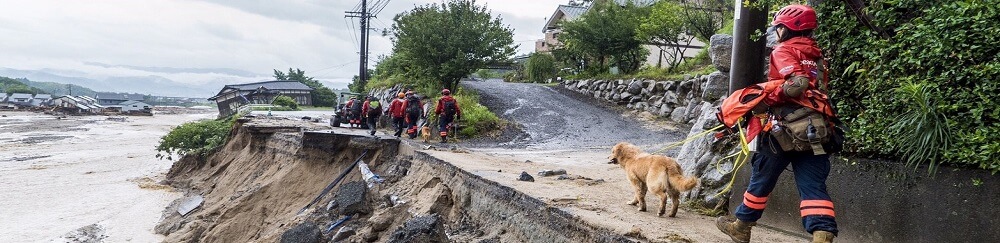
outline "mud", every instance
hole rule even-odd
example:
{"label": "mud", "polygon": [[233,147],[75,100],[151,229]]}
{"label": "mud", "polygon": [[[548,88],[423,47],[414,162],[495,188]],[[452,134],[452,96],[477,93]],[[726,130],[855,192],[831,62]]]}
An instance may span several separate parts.
{"label": "mud", "polygon": [[[285,127],[278,129],[250,121],[234,130],[234,137],[214,155],[202,158],[189,156],[176,163],[168,175],[168,182],[190,194],[202,195],[205,199],[202,206],[182,217],[168,207],[161,227],[167,242],[274,242],[295,226],[305,223],[316,224],[323,232],[323,240],[331,239],[338,231],[356,232],[344,239],[349,242],[408,242],[439,239],[460,242],[628,242],[628,238],[583,222],[569,213],[511,188],[470,173],[425,153],[400,144],[398,140],[359,136],[346,129],[330,131],[299,131]],[[299,210],[310,202],[340,173],[353,165],[354,160],[366,149],[370,149],[363,159],[385,181],[365,190],[362,208],[355,210],[343,210],[341,203],[355,203],[338,195],[357,194],[358,185],[364,185],[359,172],[353,171],[328,195],[321,196],[321,201],[300,214]],[[343,225],[329,227],[344,216],[352,216]]]}

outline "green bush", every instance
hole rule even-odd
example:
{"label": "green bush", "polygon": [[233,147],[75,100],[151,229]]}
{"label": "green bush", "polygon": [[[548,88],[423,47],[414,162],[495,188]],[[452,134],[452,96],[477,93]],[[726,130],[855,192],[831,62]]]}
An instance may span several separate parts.
{"label": "green bush", "polygon": [[914,112],[908,102],[891,94],[903,84],[914,83],[932,87],[936,91],[929,93],[932,108],[941,114],[953,141],[952,146],[936,148],[941,152],[944,163],[961,166],[977,167],[997,173],[1000,169],[1000,134],[1000,83],[994,81],[1000,76],[1000,44],[1000,26],[994,22],[1000,18],[1000,9],[994,4],[981,1],[876,0],[870,2],[866,11],[874,19],[873,24],[884,29],[892,37],[884,38],[859,22],[852,11],[838,1],[827,1],[817,9],[822,21],[816,35],[830,62],[833,89],[831,95],[842,117],[851,129],[847,152],[859,155],[893,158],[905,157],[907,147],[889,128],[901,118]]}
{"label": "green bush", "polygon": [[[463,89],[452,96],[457,100],[462,112],[462,118],[460,122],[461,126],[458,132],[461,136],[466,137],[489,136],[498,134],[506,123],[484,106],[479,103],[479,95],[472,91]],[[430,125],[436,126],[438,121],[436,117],[431,117]],[[430,101],[436,103],[438,98],[435,98]],[[431,107],[433,116],[433,110],[437,107]]]}
{"label": "green bush", "polygon": [[535,82],[544,82],[555,77],[556,71],[555,60],[551,54],[537,53],[532,53],[525,64],[525,70],[530,81]]}
{"label": "green bush", "polygon": [[173,129],[166,135],[161,138],[160,143],[156,148],[157,152],[156,158],[164,158],[171,160],[174,154],[182,156],[189,154],[203,156],[207,154],[222,145],[228,140],[230,132],[237,116],[232,116],[231,118],[223,120],[204,120],[185,123]]}
{"label": "green bush", "polygon": [[282,95],[280,95],[273,100],[272,104],[280,106],[289,108],[293,110],[299,110],[298,105],[294,99],[290,97]]}

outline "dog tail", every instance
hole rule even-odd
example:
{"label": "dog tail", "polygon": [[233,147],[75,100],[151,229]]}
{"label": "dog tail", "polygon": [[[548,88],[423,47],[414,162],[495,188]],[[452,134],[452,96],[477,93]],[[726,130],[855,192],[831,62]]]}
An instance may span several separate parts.
{"label": "dog tail", "polygon": [[692,176],[684,177],[681,172],[678,165],[676,169],[668,169],[667,173],[668,173],[670,183],[676,190],[681,191],[688,191],[694,188],[698,183],[698,178]]}

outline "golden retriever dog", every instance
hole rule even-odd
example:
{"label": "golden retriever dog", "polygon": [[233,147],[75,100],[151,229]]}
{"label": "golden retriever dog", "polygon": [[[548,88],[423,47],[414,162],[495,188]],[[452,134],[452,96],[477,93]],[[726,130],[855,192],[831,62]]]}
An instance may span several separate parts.
{"label": "golden retriever dog", "polygon": [[668,196],[672,199],[672,208],[669,217],[675,217],[678,208],[680,192],[690,190],[698,183],[698,179],[694,177],[683,177],[681,168],[675,159],[666,156],[644,153],[635,145],[622,141],[613,147],[609,163],[618,164],[625,170],[627,177],[635,189],[635,195],[633,200],[626,204],[631,205],[638,205],[640,211],[646,211],[645,197],[647,190],[659,197],[660,201],[658,215],[662,216],[665,212],[665,206]]}
{"label": "golden retriever dog", "polygon": [[429,141],[431,134],[431,128],[428,126],[423,126],[421,129],[421,134],[424,143],[429,143]]}

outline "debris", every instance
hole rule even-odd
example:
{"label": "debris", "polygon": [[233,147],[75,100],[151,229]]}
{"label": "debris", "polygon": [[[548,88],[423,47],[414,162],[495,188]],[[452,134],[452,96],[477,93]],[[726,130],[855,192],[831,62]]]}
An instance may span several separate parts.
{"label": "debris", "polygon": [[336,195],[335,199],[338,204],[338,208],[340,215],[366,214],[369,210],[368,206],[365,199],[366,198],[367,190],[366,183],[359,181],[352,181],[354,182],[349,182],[342,185]]}
{"label": "debris", "polygon": [[319,229],[319,227],[314,224],[309,222],[305,222],[294,227],[288,230],[283,233],[280,239],[280,243],[317,243],[322,242],[322,235]]}
{"label": "debris", "polygon": [[364,161],[360,161],[358,164],[360,170],[364,179],[367,184],[368,188],[372,187],[374,183],[380,183],[384,182],[384,180],[376,174],[372,172]]}
{"label": "debris", "polygon": [[[339,220],[330,225],[324,232],[324,233],[328,233],[338,226],[339,226],[346,222],[346,221],[351,219],[353,217],[350,215],[348,215],[343,217]],[[339,231],[338,234],[340,233]]]}
{"label": "debris", "polygon": [[534,163],[530,160],[525,160],[525,163]]}
{"label": "debris", "polygon": [[[102,242],[106,237],[104,228],[97,224],[92,224],[80,228],[68,233],[64,235],[59,239],[63,242],[88,243],[97,243]],[[53,241],[56,242],[61,242],[59,241]]]}
{"label": "debris", "polygon": [[192,211],[197,208],[203,203],[204,199],[201,195],[196,195],[194,196],[187,197],[182,200],[177,209],[178,213],[183,216],[186,215]]}
{"label": "debris", "polygon": [[546,177],[556,175],[563,175],[567,174],[566,170],[562,169],[558,169],[556,170],[542,170],[538,172],[538,175],[541,176]]}
{"label": "debris", "polygon": [[336,233],[335,234],[331,240],[331,242],[336,242],[344,240],[353,235],[356,233],[354,228],[352,227],[346,227],[346,226],[342,228]]}
{"label": "debris", "polygon": [[396,230],[390,237],[389,242],[448,242],[447,237],[444,232],[443,225],[440,218],[437,214],[432,214],[432,215],[417,217],[411,219],[405,222],[404,226]]}
{"label": "debris", "polygon": [[522,171],[522,172],[517,180],[522,181],[534,182],[534,178],[526,172]]}
{"label": "debris", "polygon": [[307,121],[312,120],[312,118],[308,116],[304,116],[300,118],[302,119],[301,120]]}

